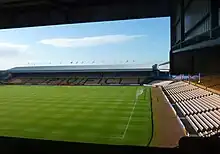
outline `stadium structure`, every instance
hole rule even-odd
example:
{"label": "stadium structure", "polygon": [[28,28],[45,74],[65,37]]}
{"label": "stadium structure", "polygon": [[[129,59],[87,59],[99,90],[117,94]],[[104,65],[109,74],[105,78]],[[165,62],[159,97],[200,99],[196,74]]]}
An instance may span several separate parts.
{"label": "stadium structure", "polygon": [[[80,152],[95,153],[100,150],[104,153],[141,153],[150,151],[150,148],[142,149],[142,146],[164,147],[177,146],[186,153],[207,153],[219,146],[216,136],[219,136],[220,122],[220,96],[219,59],[220,55],[219,48],[220,27],[219,0],[145,0],[128,1],[122,0],[108,0],[104,1],[98,0],[89,1],[83,0],[58,0],[54,1],[48,0],[33,1],[19,0],[0,0],[1,13],[0,29],[76,23],[130,19],[160,17],[170,17],[170,43],[169,62],[160,65],[170,64],[170,70],[163,73],[157,69],[157,64],[150,69],[142,68],[138,69],[134,68],[125,69],[121,67],[117,68],[108,67],[104,68],[92,67],[38,67],[15,68],[1,72],[1,85],[8,85],[0,87],[1,97],[1,114],[9,119],[0,118],[4,135],[30,138],[35,137],[42,138],[41,132],[47,132],[42,136],[50,139],[67,140],[75,139],[80,142],[85,141],[95,143],[139,145],[141,147],[133,146],[125,147],[120,146],[116,147],[100,145],[87,145],[75,144]],[[90,119],[78,124],[71,122],[60,125],[53,119],[43,121],[37,112],[42,111],[44,116],[56,115],[55,119],[66,115],[68,112],[72,112],[72,108],[76,108],[74,112]],[[35,149],[40,146],[35,141],[22,139],[1,138],[1,144],[4,149],[9,151],[13,149],[11,144],[16,145],[29,146],[28,150]],[[69,132],[69,126],[75,132],[95,130],[99,128],[99,133],[103,136],[110,134],[107,138],[98,136],[98,133],[86,134],[82,136],[71,136],[71,132],[66,135],[64,132]],[[71,148],[72,144],[65,148],[61,148],[61,143],[41,142],[41,145],[57,145],[49,150],[62,152]],[[66,131],[60,132],[58,128],[50,133],[52,129],[47,123],[65,127]],[[95,118],[100,120],[88,130],[84,124],[90,122]],[[17,117],[22,123],[6,123]],[[33,129],[33,125],[36,121],[44,127]],[[82,99],[86,106],[77,103],[74,107],[70,102],[78,102]],[[109,85],[107,86],[89,86],[92,90],[84,89],[88,85]],[[92,114],[86,105],[94,109],[97,115]],[[102,105],[96,98],[102,98],[106,104]],[[77,114],[73,114],[76,119],[83,121]],[[43,109],[48,106],[52,107],[48,112]],[[58,86],[50,86],[52,93],[48,92],[49,85],[60,85]],[[14,84],[25,85],[35,85],[33,86],[14,86]],[[199,74],[199,79],[189,76]],[[27,112],[20,112],[24,106]],[[106,121],[102,128],[100,121]],[[29,117],[28,121],[22,121],[25,117]],[[178,148],[174,148],[175,153],[179,153]],[[181,73],[190,78],[185,79]],[[196,142],[192,136],[197,136]],[[161,153],[166,151],[168,149],[162,149]],[[115,85],[127,85],[125,86],[108,86]],[[3,103],[9,99],[10,103]],[[29,113],[36,113],[34,117]],[[111,114],[110,118],[104,114]],[[25,130],[23,134],[18,130]],[[83,100],[86,96],[89,100]],[[69,111],[63,112],[65,108]],[[128,112],[127,116],[122,114]],[[100,109],[104,112],[99,113]],[[150,152],[155,153],[154,149]],[[64,84],[69,86],[60,86]],[[83,87],[83,89],[74,89]]]}
{"label": "stadium structure", "polygon": [[142,65],[78,65],[80,66],[74,65],[76,66],[48,66],[18,67],[10,69],[4,72],[2,77],[8,80],[8,84],[29,84],[34,85],[34,84],[38,85],[42,84],[43,85],[140,85],[149,82],[149,80],[153,80],[157,73],[157,70],[153,71],[153,68],[147,68]]}
{"label": "stadium structure", "polygon": [[[3,117],[11,117],[11,113],[14,111],[18,113],[12,122],[8,119],[0,119],[3,125],[6,121],[6,128],[1,131],[2,135],[4,135],[42,139],[47,139],[76,142],[103,143],[121,145],[132,145],[147,146],[151,144],[153,130],[151,100],[150,89],[148,83],[157,80],[165,80],[169,78],[169,72],[160,71],[155,63],[152,68],[148,68],[144,65],[88,65],[56,66],[43,66],[17,67],[1,72],[0,80],[2,85],[0,88],[1,93],[0,97],[3,102],[11,104],[10,106],[1,103],[1,106],[6,112],[2,113]],[[177,135],[175,139],[167,143],[167,145],[176,145],[177,140],[181,137]],[[59,123],[62,127],[55,129],[57,126],[53,122],[56,118],[63,121]],[[176,120],[177,131],[183,131]],[[30,114],[28,120],[22,120],[26,114]],[[46,130],[47,135],[42,137],[42,130]],[[41,115],[37,115],[37,110],[41,110]],[[86,132],[90,137],[82,136]],[[157,137],[155,144],[160,140]],[[92,114],[89,119],[88,114]],[[43,123],[46,119],[47,124]],[[20,135],[21,131],[25,134]],[[69,118],[74,119],[69,121]],[[105,122],[111,122],[111,124]],[[101,131],[100,129],[106,129]]]}
{"label": "stadium structure", "polygon": [[[214,135],[219,132],[220,120],[220,96],[214,90],[205,88],[197,84],[198,78],[179,78],[176,76],[171,76],[168,70],[163,69],[159,70],[158,66],[170,64],[167,62],[159,65],[155,64],[151,68],[147,68],[143,65],[95,65],[49,66],[16,67],[5,71],[1,71],[1,85],[36,85],[49,86],[47,85],[56,86],[97,86],[145,86],[160,87],[162,93],[166,99],[166,103],[169,104],[169,108],[164,115],[172,113],[172,115],[176,117],[176,121],[169,124],[169,121],[172,121],[170,117],[164,118],[168,123],[166,127],[172,128],[178,132],[175,139],[170,141],[167,137],[166,143],[170,145],[176,145],[178,140],[183,136],[191,135],[204,137]],[[160,123],[161,119],[156,118],[155,123]],[[161,145],[156,141],[160,139],[153,139],[156,144],[154,145]],[[153,112],[159,112],[156,107]],[[202,84],[203,82],[206,77],[202,77]],[[186,79],[188,81],[178,81]],[[164,142],[162,146],[167,146]]]}

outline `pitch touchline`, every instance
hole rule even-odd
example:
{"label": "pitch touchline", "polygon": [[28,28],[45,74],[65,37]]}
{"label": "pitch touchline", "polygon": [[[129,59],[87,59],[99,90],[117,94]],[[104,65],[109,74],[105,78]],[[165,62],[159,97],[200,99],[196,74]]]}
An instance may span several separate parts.
{"label": "pitch touchline", "polygon": [[136,98],[135,101],[135,102],[130,115],[129,119],[124,132],[121,138],[122,139],[124,139],[126,133],[130,123],[134,110],[136,106],[137,100]]}

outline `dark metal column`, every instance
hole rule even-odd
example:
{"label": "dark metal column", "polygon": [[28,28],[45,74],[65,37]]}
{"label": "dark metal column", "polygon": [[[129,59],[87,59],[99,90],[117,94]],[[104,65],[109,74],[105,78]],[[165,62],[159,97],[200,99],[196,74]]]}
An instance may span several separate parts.
{"label": "dark metal column", "polygon": [[173,3],[171,3],[171,9],[170,24],[170,48],[171,48],[169,52],[169,56],[170,66],[170,72],[174,71],[173,70],[173,66],[172,53],[172,46],[173,46],[175,42],[174,38],[174,34],[173,19],[173,14],[174,16],[173,11]]}
{"label": "dark metal column", "polygon": [[173,56],[172,49],[171,49],[169,53],[170,61],[170,73],[173,74],[174,70],[175,72],[174,67]]}
{"label": "dark metal column", "polygon": [[184,15],[184,0],[181,0],[180,5],[180,10],[181,8],[180,12],[180,16],[181,28],[181,41],[182,43],[185,39],[185,35],[184,37],[185,33],[185,28]]}
{"label": "dark metal column", "polygon": [[[211,16],[210,21],[211,28],[212,30],[219,26],[218,21],[218,17],[219,19],[218,15],[219,17],[218,12],[218,3],[220,3],[216,0],[210,0],[210,18]],[[213,31],[210,32],[210,37],[212,38],[214,35]]]}
{"label": "dark metal column", "polygon": [[177,19],[176,20],[174,16],[176,16],[176,4],[178,4],[178,2],[176,1],[171,1],[173,2],[169,5],[171,5],[171,9],[170,12],[171,10],[170,21],[170,40],[171,38],[170,45],[171,48],[169,52],[170,69],[170,71],[171,75],[172,73],[173,71],[174,73],[174,65],[173,56],[173,52],[172,48],[176,42],[176,25],[175,23]]}

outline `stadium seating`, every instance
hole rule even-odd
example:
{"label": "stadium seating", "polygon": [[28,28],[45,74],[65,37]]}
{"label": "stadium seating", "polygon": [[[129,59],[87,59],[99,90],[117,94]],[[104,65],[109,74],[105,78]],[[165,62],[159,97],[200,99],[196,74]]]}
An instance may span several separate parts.
{"label": "stadium seating", "polygon": [[122,78],[121,83],[122,84],[138,84],[139,80],[138,82],[139,78]]}
{"label": "stadium seating", "polygon": [[61,78],[55,78],[47,80],[47,84],[50,85],[60,85],[60,83],[65,79]]}
{"label": "stadium seating", "polygon": [[68,78],[63,78],[63,80],[58,84],[61,85],[69,85],[68,80],[70,79]]}
{"label": "stadium seating", "polygon": [[95,79],[91,78],[89,78],[91,79],[87,78],[84,83],[84,85],[99,85],[100,81],[101,83],[102,78],[93,78]]}
{"label": "stadium seating", "polygon": [[[194,85],[192,85],[186,82],[180,81],[178,82],[172,83],[168,85],[163,85],[163,89],[165,93],[176,108],[178,114],[182,119],[186,119],[190,125],[199,136],[210,136],[216,134],[220,129],[220,96],[209,91],[200,88]],[[185,124],[187,128],[187,123],[185,123]]]}
{"label": "stadium seating", "polygon": [[96,74],[92,73],[91,75],[89,74],[76,74],[76,73],[72,75],[70,74],[54,74],[54,76],[50,74],[45,74],[45,76],[37,74],[35,77],[35,74],[31,76],[21,76],[15,77],[8,81],[9,84],[19,84],[38,85],[108,85],[117,84],[117,85],[121,84],[125,85],[136,84],[142,84],[146,79],[146,77],[140,76],[136,76],[138,75],[131,77],[132,76],[120,77],[102,77],[102,75],[100,74]]}
{"label": "stadium seating", "polygon": [[24,84],[29,80],[31,79],[29,78],[23,78],[17,77],[19,78],[15,77],[17,78],[13,78],[7,82],[10,84]]}
{"label": "stadium seating", "polygon": [[48,79],[42,78],[31,78],[25,82],[27,83],[25,84],[40,84],[46,81]]}
{"label": "stadium seating", "polygon": [[162,80],[154,80],[150,82],[149,81],[148,85],[151,85],[155,87],[156,86],[162,86],[163,87],[168,85],[172,83],[174,81],[170,80],[164,80],[166,81]]}
{"label": "stadium seating", "polygon": [[194,90],[198,88],[196,87],[194,87],[190,85],[188,86],[187,86],[180,88],[176,88],[168,90],[167,90],[170,95],[176,94],[184,92]]}
{"label": "stadium seating", "polygon": [[14,84],[16,84],[23,83],[22,79],[16,78],[15,78],[10,81],[9,82],[9,83]]}

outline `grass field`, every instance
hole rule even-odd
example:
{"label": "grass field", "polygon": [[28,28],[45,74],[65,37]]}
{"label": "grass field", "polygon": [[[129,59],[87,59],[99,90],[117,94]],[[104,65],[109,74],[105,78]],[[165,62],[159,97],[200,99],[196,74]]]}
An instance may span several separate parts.
{"label": "grass field", "polygon": [[150,102],[150,88],[146,88],[143,94],[136,99],[136,94],[139,89],[145,87],[125,86],[86,86],[68,87],[46,86],[0,86],[0,136],[7,136],[56,140],[82,142],[94,143],[113,144],[136,145],[144,146],[149,144],[152,133],[151,107]]}

